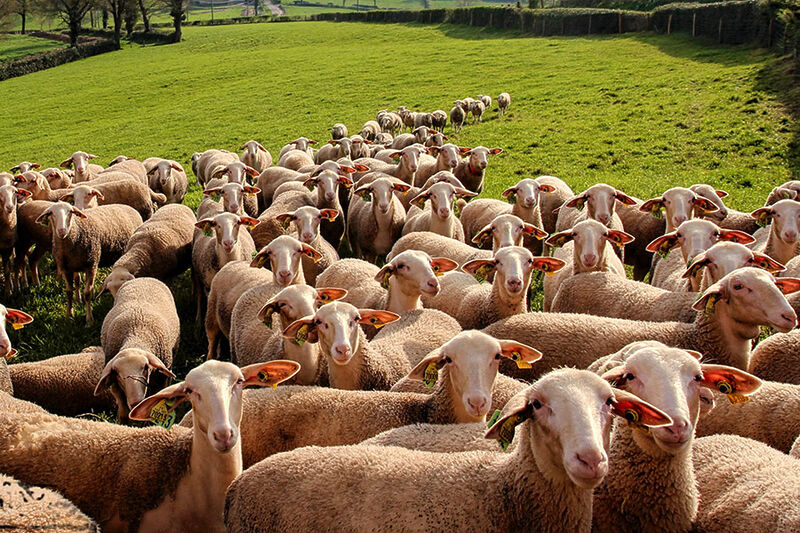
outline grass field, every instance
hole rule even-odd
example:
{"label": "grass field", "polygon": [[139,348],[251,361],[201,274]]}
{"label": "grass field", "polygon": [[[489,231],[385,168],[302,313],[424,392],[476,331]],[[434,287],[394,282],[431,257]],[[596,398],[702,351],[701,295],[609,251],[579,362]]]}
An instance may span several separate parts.
{"label": "grass field", "polygon": [[57,41],[24,35],[6,34],[0,34],[0,62],[6,61],[44,52],[55,49],[65,47],[67,43],[62,43]]}
{"label": "grass field", "polygon": [[[341,120],[355,131],[379,109],[404,105],[420,109],[449,109],[457,97],[507,91],[513,96],[512,113],[500,120],[493,109],[481,125],[468,127],[450,140],[464,146],[481,144],[506,150],[490,162],[486,195],[493,196],[522,177],[547,173],[562,177],[577,191],[597,182],[606,182],[638,197],[651,197],[672,186],[708,182],[731,193],[726,202],[739,209],[755,209],[774,185],[800,175],[797,110],[799,84],[784,62],[766,51],[743,47],[717,47],[684,37],[646,34],[587,38],[524,38],[514,33],[455,26],[289,23],[185,29],[185,41],[178,45],[133,47],[0,83],[0,101],[4,102],[4,128],[0,134],[0,168],[8,168],[25,158],[51,166],[79,148],[98,154],[103,165],[119,154],[140,158],[156,155],[177,159],[188,166],[191,153],[212,147],[234,149],[250,138],[258,139],[275,154],[286,141],[301,135],[327,140],[330,125]],[[71,321],[64,318],[61,286],[51,278],[41,287],[6,301],[36,315],[37,322],[11,336],[25,361],[75,351],[98,340],[100,324],[85,329],[82,312]],[[204,332],[192,326],[194,313],[186,275],[177,282],[177,299],[183,322],[181,356],[177,358],[179,375],[205,351]],[[101,320],[111,301],[105,296],[94,313]],[[186,200],[194,208],[201,194],[195,184]]]}

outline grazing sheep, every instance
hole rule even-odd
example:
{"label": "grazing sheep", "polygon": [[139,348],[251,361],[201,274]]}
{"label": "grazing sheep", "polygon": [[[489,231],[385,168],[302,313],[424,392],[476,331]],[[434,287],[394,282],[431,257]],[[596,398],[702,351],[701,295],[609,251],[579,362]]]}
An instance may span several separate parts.
{"label": "grazing sheep", "polygon": [[246,231],[239,231],[242,225],[252,228],[259,224],[258,220],[247,217],[242,217],[229,213],[222,213],[214,217],[200,220],[195,224],[196,228],[192,246],[192,283],[196,301],[196,319],[199,323],[203,316],[203,307],[214,276],[227,262],[249,259],[256,250],[251,235]]}
{"label": "grazing sheep", "polygon": [[[285,288],[273,283],[264,283],[251,288],[240,297],[233,309],[230,328],[231,358],[234,363],[240,365],[279,359],[286,359],[296,361],[301,365],[301,370],[293,377],[292,382],[301,385],[328,385],[327,367],[324,358],[320,357],[319,344],[308,342],[301,345],[284,337],[282,332],[294,321],[314,314],[320,306],[340,298],[346,294],[345,290],[334,288],[314,288],[303,284],[291,285]],[[275,313],[279,314],[280,320],[276,322],[272,319]]]}
{"label": "grazing sheep", "polygon": [[[402,128],[403,124],[402,119],[398,113],[390,112],[386,112],[378,119],[381,129],[381,133],[388,133],[393,136]],[[380,132],[373,141],[377,143]]]}
{"label": "grazing sheep", "polygon": [[164,205],[168,198],[163,194],[154,192],[146,185],[130,179],[108,183],[101,183],[89,185],[79,185],[66,194],[60,197],[59,201],[73,202],[78,209],[84,210],[103,205],[128,205],[138,212],[143,220],[148,220],[158,206]]}
{"label": "grazing sheep", "polygon": [[342,139],[348,137],[348,131],[346,125],[341,123],[337,123],[332,126],[331,132],[331,138],[335,140],[338,139]]}
{"label": "grazing sheep", "polygon": [[162,207],[151,218],[136,229],[126,244],[124,253],[114,264],[112,270],[105,279],[97,296],[107,289],[114,298],[120,286],[134,277],[150,277],[166,281],[182,273],[191,266],[192,242],[196,219],[191,209],[183,205],[173,204]]}
{"label": "grazing sheep", "polygon": [[722,228],[739,230],[747,233],[752,234],[758,229],[758,225],[755,219],[749,213],[730,209],[723,203],[722,199],[728,196],[727,192],[715,188],[706,184],[698,184],[688,187],[695,193],[709,200],[717,206],[718,210],[707,214],[700,210],[694,215],[699,217],[706,216],[715,222]]}
{"label": "grazing sheep", "polygon": [[491,109],[492,105],[492,100],[491,96],[487,95],[478,95],[477,100],[480,100],[484,105],[486,110],[487,110]]}
{"label": "grazing sheep", "polygon": [[239,162],[239,158],[235,153],[225,150],[210,149],[200,153],[194,153],[191,158],[192,162],[192,169],[201,188],[204,188],[206,183],[218,172],[223,171],[228,164]]}
{"label": "grazing sheep", "polygon": [[670,419],[670,424],[648,430],[639,426],[636,417],[625,424],[617,422],[609,452],[609,470],[604,480],[594,492],[593,511],[593,531],[644,531],[685,532],[692,529],[699,500],[692,467],[692,451],[694,430],[700,413],[701,388],[725,388],[737,396],[731,400],[738,402],[760,386],[761,381],[738,369],[717,365],[700,364],[697,353],[669,347],[653,340],[633,343],[598,361],[592,368],[614,387],[627,391],[664,412]]}
{"label": "grazing sheep", "polygon": [[432,129],[433,121],[432,114],[423,112],[412,112],[413,124],[413,128],[418,128],[422,126],[425,126]]}
{"label": "grazing sheep", "polygon": [[242,163],[259,173],[273,165],[273,158],[269,151],[257,141],[251,140],[242,145],[239,149],[245,151],[239,156]]}
{"label": "grazing sheep", "polygon": [[800,241],[797,236],[800,231],[800,202],[793,200],[781,200],[771,205],[756,210],[750,215],[762,226],[769,224],[771,226],[755,233],[756,243],[753,248],[767,255],[780,263],[785,264],[800,253]]}
{"label": "grazing sheep", "polygon": [[756,529],[763,531],[800,531],[800,514],[797,509],[797,502],[800,497],[800,486],[797,481],[797,464],[796,460],[761,443],[741,437],[729,435],[716,435],[696,439],[693,448],[693,460],[700,500],[700,504],[695,522],[697,530],[717,533],[726,532],[742,533]]}
{"label": "grazing sheep", "polygon": [[785,199],[791,199],[796,200],[800,191],[800,180],[792,180],[772,189],[765,202],[764,206],[770,206],[779,201]]}
{"label": "grazing sheep", "polygon": [[458,146],[449,143],[441,146],[431,146],[427,148],[427,152],[435,157],[430,157],[426,155],[420,156],[420,161],[417,171],[414,176],[413,186],[418,187],[423,186],[427,180],[442,170],[450,172],[457,167],[460,160],[459,153],[460,150]]}
{"label": "grazing sheep", "polygon": [[[800,287],[800,282],[793,278],[775,278],[765,270],[749,267],[732,272],[710,287],[694,304],[694,309],[701,311],[694,323],[634,321],[578,314],[556,313],[528,313],[512,316],[483,329],[487,334],[503,338],[512,338],[541,350],[546,356],[540,367],[573,366],[583,369],[599,358],[637,340],[657,340],[667,345],[695,350],[708,355],[714,362],[745,370],[750,358],[751,340],[760,336],[760,326],[769,326],[784,332],[792,329],[797,323],[796,315],[787,302],[781,291],[790,292]],[[539,369],[533,372],[504,367],[504,372],[518,379],[531,379]],[[564,349],[567,339],[569,343],[569,350]]]}
{"label": "grazing sheep", "polygon": [[451,108],[449,115],[450,119],[450,122],[454,129],[455,133],[459,133],[463,127],[466,121],[467,116],[465,111],[462,108],[457,102],[455,106]]}
{"label": "grazing sheep", "polygon": [[98,156],[81,151],[76,151],[70,157],[62,161],[58,166],[62,168],[69,168],[74,166],[74,170],[73,183],[78,183],[90,180],[92,179],[103,170],[102,166],[88,163],[88,160],[97,158]]}
{"label": "grazing sheep", "polygon": [[[499,531],[522,530],[534,524],[539,531],[591,531],[592,489],[601,482],[608,468],[606,446],[609,439],[611,416],[629,409],[642,413],[645,424],[662,425],[669,417],[627,393],[614,390],[600,378],[582,370],[563,369],[539,381],[510,402],[486,437],[497,438],[499,433],[508,434],[515,421],[524,425],[517,431],[519,443],[513,453],[473,452],[449,456],[394,448],[366,446],[330,448],[311,447],[273,456],[249,469],[230,486],[226,501],[225,521],[230,532],[246,531],[255,527],[310,530],[343,529],[355,531],[379,529],[390,521],[410,530],[458,530]],[[361,494],[390,494],[403,494],[402,503],[387,498],[377,507]],[[546,405],[551,417],[535,414]],[[288,492],[279,488],[288,486],[288,478],[294,490]],[[350,486],[350,491],[337,491],[333,487]],[[302,498],[303,505],[292,505],[294,498]],[[331,494],[336,494],[336,503],[330,506]],[[312,463],[326,468],[307,468]],[[480,497],[476,497],[475,487],[480,487]]]}
{"label": "grazing sheep", "polygon": [[482,146],[478,146],[473,148],[463,147],[460,148],[462,155],[467,156],[465,160],[462,160],[453,172],[456,177],[464,184],[465,188],[477,193],[481,193],[483,189],[486,169],[489,155],[496,155],[503,152],[503,148],[487,148]]}
{"label": "grazing sheep", "polygon": [[549,311],[562,283],[574,275],[585,272],[609,272],[624,278],[626,273],[622,262],[612,249],[614,246],[622,247],[634,240],[632,236],[624,232],[608,228],[597,220],[587,219],[578,223],[571,229],[552,235],[546,240],[546,244],[558,248],[552,256],[563,261],[567,265],[554,275],[544,277],[544,300],[543,307],[545,311]]}
{"label": "grazing sheep", "polygon": [[0,186],[0,258],[2,258],[4,277],[5,294],[9,296],[13,290],[19,289],[16,278],[16,270],[12,264],[12,258],[17,242],[18,231],[17,206],[18,202],[23,202],[32,195],[27,191],[19,189],[9,184]]}
{"label": "grazing sheep", "polygon": [[359,308],[369,308],[389,311],[402,316],[409,311],[422,308],[421,294],[439,294],[440,286],[437,277],[458,267],[457,263],[442,257],[433,258],[423,251],[407,250],[393,257],[381,269],[371,263],[355,259],[345,259],[335,262],[318,277],[318,285],[329,287],[340,287],[348,290],[348,294],[343,301],[350,303]]}
{"label": "grazing sheep", "polygon": [[51,189],[55,190],[58,189],[69,188],[73,186],[72,177],[65,171],[58,168],[53,167],[44,169],[40,172],[48,182]]}
{"label": "grazing sheep", "polygon": [[[413,207],[408,212],[402,233],[404,235],[418,231],[428,231],[446,236],[462,242],[464,241],[464,232],[460,220],[456,217],[454,208],[458,199],[473,198],[477,194],[462,188],[458,188],[446,182],[437,182],[411,200]],[[431,203],[430,209],[425,209],[424,204],[429,199]]]}
{"label": "grazing sheep", "polygon": [[406,213],[400,200],[395,196],[394,191],[406,193],[411,186],[401,181],[387,176],[381,177],[370,183],[355,188],[350,203],[347,216],[348,241],[356,257],[366,257],[372,263],[377,256],[384,255],[389,252],[392,246],[402,234],[406,218]]}
{"label": "grazing sheep", "polygon": [[298,150],[306,152],[309,156],[313,158],[314,152],[312,146],[317,145],[317,141],[304,137],[300,137],[283,146],[279,154],[279,159],[283,157],[288,152],[292,150]]}
{"label": "grazing sheep", "polygon": [[27,272],[25,268],[26,258],[31,272],[33,284],[39,285],[38,262],[44,254],[52,249],[52,238],[49,226],[42,226],[36,222],[37,218],[54,203],[49,201],[28,201],[17,206],[17,240],[15,246],[15,256],[14,265],[17,282],[22,287],[28,287]]}
{"label": "grazing sheep", "polygon": [[497,98],[498,109],[498,113],[500,117],[504,116],[511,104],[511,96],[506,92],[502,92]]}
{"label": "grazing sheep", "polygon": [[482,122],[482,116],[486,109],[486,105],[480,100],[475,100],[471,106],[470,111],[473,117],[473,124],[478,122]]}
{"label": "grazing sheep", "polygon": [[40,487],[18,481],[6,475],[0,474],[0,499],[3,503],[2,522],[3,529],[19,532],[35,531],[44,528],[62,531],[71,531],[100,532],[97,524],[68,500],[56,492]]}
{"label": "grazing sheep", "polygon": [[99,395],[94,394],[99,379],[106,364],[104,353],[101,346],[87,347],[79,353],[58,356],[39,361],[10,365],[9,370],[16,398],[34,403],[50,413],[65,416],[75,416],[91,412],[111,410],[115,405],[114,397],[106,391]]}
{"label": "grazing sheep", "polygon": [[431,113],[432,124],[432,128],[438,131],[443,132],[447,124],[447,120],[448,114],[443,110],[439,109]]}
{"label": "grazing sheep", "polygon": [[83,296],[86,308],[86,322],[90,325],[93,321],[91,305],[94,293],[94,283],[98,267],[111,266],[124,252],[126,244],[134,232],[142,223],[142,219],[133,208],[123,205],[108,205],[89,209],[84,212],[65,202],[58,202],[47,208],[36,220],[39,224],[48,224],[52,233],[52,253],[59,272],[65,279],[67,296],[66,315],[72,317],[73,290],[78,274],[82,272],[86,275]]}
{"label": "grazing sheep", "polygon": [[[512,315],[527,312],[526,296],[533,271],[555,272],[564,266],[564,262],[558,259],[546,257],[535,257],[526,249],[516,246],[510,246],[498,249],[492,259],[478,259],[462,265],[463,273],[454,272],[444,276],[440,282],[442,288],[436,296],[423,296],[423,304],[427,307],[439,309],[453,316],[463,328],[468,329],[485,327],[499,320]],[[491,285],[481,286],[489,277],[490,273],[495,273]]]}
{"label": "grazing sheep", "polygon": [[188,188],[188,180],[185,172],[182,166],[176,161],[158,158],[149,158],[143,162],[147,171],[148,181],[150,188],[154,191],[165,195],[167,203],[173,203],[180,204],[185,196]]}
{"label": "grazing sheep", "polygon": [[131,412],[132,419],[145,421],[156,420],[166,424],[174,408],[183,401],[190,401],[199,423],[191,431],[179,427],[166,431],[161,427],[137,428],[42,414],[14,414],[0,411],[3,432],[0,436],[0,471],[30,484],[42,484],[57,490],[96,521],[103,530],[147,531],[168,528],[175,531],[225,531],[222,522],[224,495],[229,483],[241,473],[241,444],[239,440],[239,423],[242,411],[242,388],[248,386],[274,386],[293,375],[298,369],[297,363],[286,361],[272,362],[239,369],[230,363],[209,361],[189,371],[184,382],[173,385],[146,399]]}
{"label": "grazing sheep", "polygon": [[[748,371],[764,379],[780,382],[800,385],[800,372],[797,368],[797,362],[800,358],[800,329],[786,332],[776,333],[759,342],[755,347],[749,361]],[[794,298],[790,298],[796,302],[796,294]]]}

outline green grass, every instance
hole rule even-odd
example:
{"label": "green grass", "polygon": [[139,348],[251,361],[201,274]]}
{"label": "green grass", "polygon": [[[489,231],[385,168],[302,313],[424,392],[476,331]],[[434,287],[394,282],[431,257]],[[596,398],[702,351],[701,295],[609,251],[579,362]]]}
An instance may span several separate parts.
{"label": "green grass", "polygon": [[[331,124],[342,121],[355,131],[379,109],[401,105],[422,109],[449,109],[456,97],[510,91],[513,101],[511,113],[501,120],[492,109],[482,125],[470,126],[450,140],[464,146],[481,144],[506,150],[491,160],[485,196],[493,196],[523,177],[550,174],[562,177],[577,191],[604,181],[638,197],[649,198],[672,186],[708,182],[731,193],[726,202],[740,209],[755,209],[772,187],[800,173],[797,119],[798,83],[787,63],[765,51],[744,47],[720,47],[682,37],[647,34],[578,38],[524,38],[514,33],[466,27],[319,23],[287,23],[185,28],[185,41],[178,45],[132,47],[0,83],[0,99],[4,104],[4,126],[0,133],[0,168],[8,168],[25,158],[51,166],[79,148],[98,154],[104,164],[120,153],[139,158],[158,155],[178,160],[188,167],[191,153],[212,147],[234,149],[250,138],[258,139],[276,155],[285,142],[302,134],[325,141]],[[99,322],[111,303],[106,296],[95,308],[98,325],[86,330],[81,311],[74,320],[64,319],[62,289],[51,273],[43,286],[5,301],[34,314],[37,322],[11,335],[24,360],[73,352],[98,341]],[[178,280],[176,294],[182,321],[182,345],[176,364],[179,374],[197,362],[205,349],[204,333],[193,325],[194,311],[186,275]],[[195,184],[186,200],[193,208],[199,203],[200,193]]]}
{"label": "green grass", "polygon": [[0,34],[0,62],[21,58],[30,55],[37,54],[51,50],[65,47],[67,43],[62,43],[57,41],[24,35],[6,34]]}

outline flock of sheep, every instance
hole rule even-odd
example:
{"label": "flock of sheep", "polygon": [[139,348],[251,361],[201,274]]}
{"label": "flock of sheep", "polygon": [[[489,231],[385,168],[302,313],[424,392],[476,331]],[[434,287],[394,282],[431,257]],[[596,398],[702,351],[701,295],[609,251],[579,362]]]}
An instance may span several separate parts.
{"label": "flock of sheep", "polygon": [[[0,247],[7,293],[38,283],[37,261],[49,250],[65,286],[68,315],[77,289],[90,323],[97,267],[112,267],[98,291],[111,293],[115,303],[102,322],[100,346],[37,362],[6,365],[0,356],[0,525],[111,531],[435,531],[800,531],[800,378],[797,318],[800,284],[800,181],[779,185],[753,214],[726,208],[723,192],[707,185],[672,188],[645,202],[603,183],[577,193],[556,176],[525,178],[502,192],[503,199],[471,199],[482,191],[490,158],[503,149],[457,146],[443,134],[448,121],[457,132],[471,113],[477,123],[492,105],[490,96],[458,100],[450,112],[382,111],[351,137],[342,123],[332,127],[332,139],[316,151],[305,136],[284,145],[274,166],[271,154],[256,140],[241,145],[241,154],[215,149],[193,154],[190,165],[205,196],[196,213],[181,203],[188,187],[186,170],[176,160],[116,158],[107,169],[90,163],[93,155],[80,151],[49,170],[25,161],[1,177]],[[208,360],[187,373],[184,381],[169,385],[181,323],[167,282],[190,267],[196,306],[208,338]],[[6,326],[18,329],[34,319],[23,311],[1,307],[0,353],[14,357]],[[544,312],[529,312],[529,285],[544,271]],[[73,417],[86,412],[114,408],[120,425]],[[505,92],[496,99],[501,117],[511,104]],[[755,344],[765,327],[778,332]]]}

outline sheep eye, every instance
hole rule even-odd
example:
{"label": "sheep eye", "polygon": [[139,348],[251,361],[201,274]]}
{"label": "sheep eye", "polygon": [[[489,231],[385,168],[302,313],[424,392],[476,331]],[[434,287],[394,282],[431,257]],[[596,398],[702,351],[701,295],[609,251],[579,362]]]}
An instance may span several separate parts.
{"label": "sheep eye", "polygon": [[451,362],[452,364],[452,360],[451,357],[447,356],[445,358],[446,363],[450,364]]}
{"label": "sheep eye", "polygon": [[322,323],[320,319],[315,319],[314,322],[315,325],[320,325]]}
{"label": "sheep eye", "polygon": [[735,284],[733,288],[735,289],[733,290],[740,290],[744,287],[743,286],[742,284]]}
{"label": "sheep eye", "polygon": [[609,397],[606,401],[605,404],[609,406],[611,406],[614,404],[614,400],[613,397]]}
{"label": "sheep eye", "polygon": [[186,390],[185,388],[185,392],[188,396],[189,395],[193,393],[193,390],[189,388],[187,388]]}
{"label": "sheep eye", "polygon": [[399,264],[397,267],[398,270],[401,270],[405,268],[405,265],[403,264]]}
{"label": "sheep eye", "polygon": [[542,405],[540,401],[537,399],[535,399],[532,403],[534,409],[541,409]]}
{"label": "sheep eye", "polygon": [[635,377],[632,373],[628,373],[623,376],[623,379],[627,381],[631,381],[635,379]]}
{"label": "sheep eye", "polygon": [[501,353],[497,353],[496,355],[495,353],[495,360],[500,360],[502,356],[502,354]]}
{"label": "sheep eye", "polygon": [[681,238],[683,237],[681,233],[677,233],[676,236],[677,238]]}
{"label": "sheep eye", "polygon": [[694,380],[698,382],[701,381],[703,376],[700,374],[699,374],[694,377]]}
{"label": "sheep eye", "polygon": [[237,378],[236,385],[240,385],[244,383],[244,379],[243,378],[239,378],[238,380]]}

